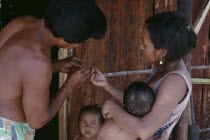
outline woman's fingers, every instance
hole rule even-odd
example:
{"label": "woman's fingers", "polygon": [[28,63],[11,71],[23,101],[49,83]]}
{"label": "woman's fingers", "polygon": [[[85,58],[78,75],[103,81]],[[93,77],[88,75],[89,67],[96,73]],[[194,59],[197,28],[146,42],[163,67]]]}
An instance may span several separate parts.
{"label": "woman's fingers", "polygon": [[94,69],[97,74],[103,75],[103,73],[97,69],[96,68]]}

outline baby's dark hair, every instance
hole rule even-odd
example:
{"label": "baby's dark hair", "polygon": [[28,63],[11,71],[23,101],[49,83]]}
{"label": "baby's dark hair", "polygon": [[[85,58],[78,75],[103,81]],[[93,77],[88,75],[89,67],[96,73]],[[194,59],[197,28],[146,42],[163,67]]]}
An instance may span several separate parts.
{"label": "baby's dark hair", "polygon": [[138,117],[142,117],[148,113],[151,109],[155,99],[155,95],[153,89],[146,84],[145,82],[136,81],[132,83],[125,89],[124,93],[123,100],[124,109],[129,113],[134,116]]}
{"label": "baby's dark hair", "polygon": [[154,15],[145,21],[145,24],[149,32],[152,41],[155,46],[156,50],[157,49],[165,48],[168,52],[166,56],[166,62],[176,61],[181,59],[191,51],[196,45],[197,37],[195,33],[192,28],[193,27],[190,27],[185,19],[174,12],[166,12]]}
{"label": "baby's dark hair", "polygon": [[45,26],[50,29],[50,30],[53,34],[56,37],[60,37],[64,38],[65,41],[69,43],[81,43],[85,41],[90,38],[93,38],[98,40],[104,38],[106,30],[107,30],[107,23],[106,18],[96,3],[95,0],[53,0],[47,9],[45,13],[44,20],[45,18]]}
{"label": "baby's dark hair", "polygon": [[104,123],[104,119],[101,108],[96,104],[92,104],[94,105],[87,105],[81,108],[79,113],[78,120],[78,124],[80,120],[82,115],[85,113],[94,113],[98,114],[98,118],[101,125],[102,124]]}

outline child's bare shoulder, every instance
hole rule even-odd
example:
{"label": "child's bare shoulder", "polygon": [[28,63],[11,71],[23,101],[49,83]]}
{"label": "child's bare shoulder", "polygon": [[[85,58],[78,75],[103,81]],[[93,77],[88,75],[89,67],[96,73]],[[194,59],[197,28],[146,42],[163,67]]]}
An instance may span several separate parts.
{"label": "child's bare shoulder", "polygon": [[74,140],[79,140],[80,136],[78,135],[77,134],[74,138]]}

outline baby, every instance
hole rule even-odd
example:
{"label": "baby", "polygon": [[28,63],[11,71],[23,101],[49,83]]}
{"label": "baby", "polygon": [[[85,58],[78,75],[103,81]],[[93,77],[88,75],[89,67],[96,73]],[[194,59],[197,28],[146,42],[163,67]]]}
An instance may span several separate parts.
{"label": "baby", "polygon": [[81,108],[80,111],[78,118],[78,122],[79,126],[80,134],[74,137],[74,140],[96,140],[97,134],[101,125],[104,123],[104,118],[102,114],[101,109],[98,105],[94,104],[96,105],[88,105]]}
{"label": "baby", "polygon": [[[151,109],[155,99],[155,95],[151,87],[149,87],[146,83],[137,81],[132,83],[126,88],[125,92],[124,90],[123,103],[123,108],[129,113],[134,116],[138,117],[142,117],[148,113]],[[97,138],[97,140],[136,140],[139,138],[123,130],[117,125],[113,119],[108,119],[100,129]]]}

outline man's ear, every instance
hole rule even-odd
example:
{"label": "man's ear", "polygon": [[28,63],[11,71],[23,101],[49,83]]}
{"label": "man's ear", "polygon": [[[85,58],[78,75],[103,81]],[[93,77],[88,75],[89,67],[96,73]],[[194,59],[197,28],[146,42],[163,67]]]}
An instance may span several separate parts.
{"label": "man's ear", "polygon": [[64,38],[62,37],[57,37],[56,40],[58,42],[63,42],[64,40]]}

